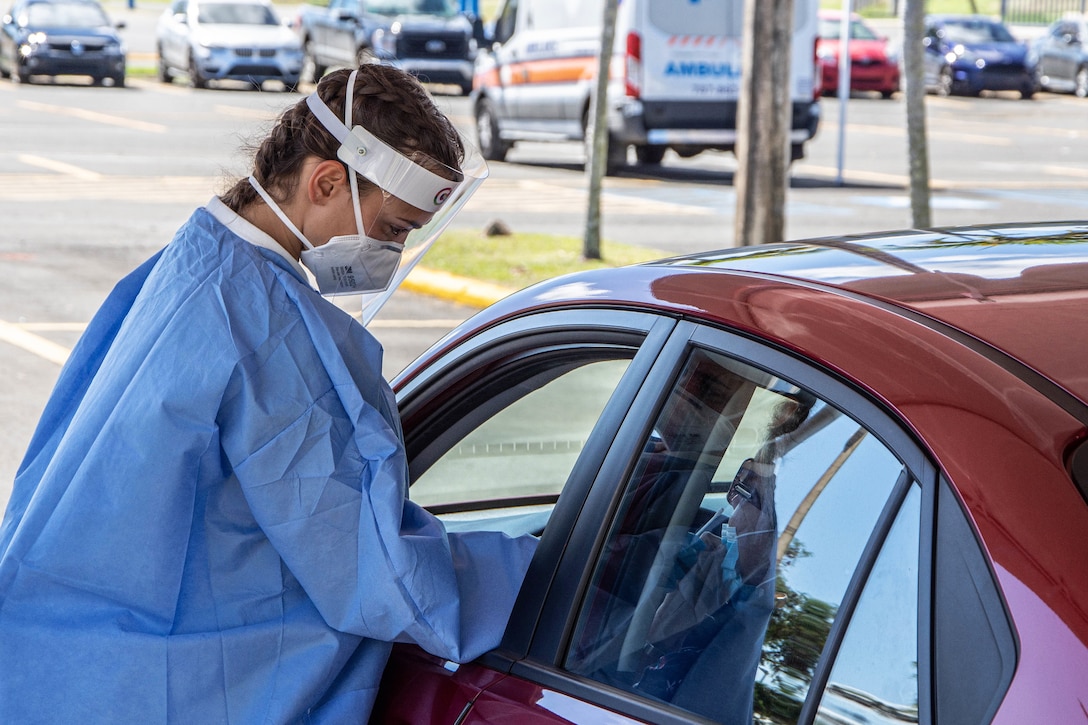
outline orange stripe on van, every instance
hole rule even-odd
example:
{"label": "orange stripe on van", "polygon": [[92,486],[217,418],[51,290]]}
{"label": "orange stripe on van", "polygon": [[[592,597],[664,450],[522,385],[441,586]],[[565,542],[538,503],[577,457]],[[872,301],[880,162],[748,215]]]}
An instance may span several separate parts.
{"label": "orange stripe on van", "polygon": [[704,46],[709,47],[727,44],[728,40],[725,36],[709,35],[673,35],[667,41],[668,45],[685,47],[686,46]]}
{"label": "orange stripe on van", "polygon": [[510,64],[511,84],[554,83],[567,83],[595,77],[596,65],[595,57],[589,57],[564,58],[530,61]]}

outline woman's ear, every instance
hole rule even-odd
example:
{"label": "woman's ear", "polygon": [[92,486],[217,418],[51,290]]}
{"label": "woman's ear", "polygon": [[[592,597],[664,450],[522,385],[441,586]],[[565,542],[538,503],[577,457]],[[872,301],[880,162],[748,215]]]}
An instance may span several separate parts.
{"label": "woman's ear", "polygon": [[344,167],[338,160],[323,160],[313,166],[308,178],[306,188],[308,198],[311,203],[319,206],[330,202],[344,189],[347,179]]}

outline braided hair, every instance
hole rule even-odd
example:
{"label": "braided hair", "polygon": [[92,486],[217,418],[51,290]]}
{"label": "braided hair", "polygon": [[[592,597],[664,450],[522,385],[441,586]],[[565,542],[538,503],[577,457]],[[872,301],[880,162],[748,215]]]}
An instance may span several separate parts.
{"label": "braided hair", "polygon": [[[398,69],[376,64],[365,64],[359,68],[353,94],[352,125],[361,125],[378,138],[412,160],[437,174],[460,181],[458,170],[464,155],[464,149],[459,136],[449,119],[438,110],[428,93],[414,77]],[[299,172],[308,156],[336,160],[339,143],[324,127],[303,99],[281,114],[268,135],[255,150],[253,176],[278,202],[287,199],[294,193]],[[329,72],[317,85],[318,95],[338,118],[343,119],[346,85],[351,69]],[[236,213],[260,199],[247,179],[240,179],[220,199]],[[374,192],[378,187],[360,175],[360,196]]]}

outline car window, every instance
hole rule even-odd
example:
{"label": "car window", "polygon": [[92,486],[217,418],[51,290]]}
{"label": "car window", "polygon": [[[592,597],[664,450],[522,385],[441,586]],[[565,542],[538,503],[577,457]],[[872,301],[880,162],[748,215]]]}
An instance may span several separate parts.
{"label": "car window", "polygon": [[[798,719],[825,645],[861,560],[890,502],[900,501],[908,481],[903,464],[865,427],[809,391],[717,352],[694,348],[643,443],[594,568],[564,660],[565,667],[576,674],[723,722],[792,722]],[[901,524],[881,560],[895,562],[905,552],[914,552],[914,566],[884,565],[869,598],[879,606],[889,594],[917,589],[918,513],[904,506]],[[874,713],[890,698],[895,706],[912,701],[901,689],[918,685],[909,676],[894,689],[873,687]],[[870,682],[842,675],[842,687],[865,688]],[[918,628],[908,620],[901,641],[912,642]]]}
{"label": "car window", "polygon": [[278,25],[277,20],[271,8],[259,4],[243,3],[211,3],[200,5],[198,11],[198,22],[202,24],[230,24],[253,25]]}
{"label": "car window", "polygon": [[921,510],[921,489],[915,485],[911,489],[886,540],[851,619],[820,702],[818,720],[847,723],[896,722],[918,722],[918,556],[919,529]]}
{"label": "car window", "polygon": [[88,3],[54,3],[36,3],[29,6],[27,10],[28,21],[23,25],[77,28],[92,28],[105,26],[109,24],[101,8],[96,5]]}
{"label": "car window", "polygon": [[494,528],[514,517],[523,524],[532,516],[543,525],[602,410],[630,362],[626,359],[604,359],[581,364],[554,377],[546,374],[519,383],[522,395],[475,425],[412,483],[411,498],[419,504],[442,510],[451,506],[462,510],[442,515],[450,529]]}
{"label": "car window", "polygon": [[999,42],[1014,42],[1014,39],[1010,33],[1003,25],[983,20],[965,20],[946,23],[944,27],[944,36],[946,41],[951,43],[980,44]]}

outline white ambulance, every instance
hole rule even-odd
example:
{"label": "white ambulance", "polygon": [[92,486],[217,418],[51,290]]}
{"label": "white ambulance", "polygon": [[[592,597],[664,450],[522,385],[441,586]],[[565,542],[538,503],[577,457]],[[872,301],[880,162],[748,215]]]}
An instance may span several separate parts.
{"label": "white ambulance", "polygon": [[[609,148],[607,170],[612,173],[626,162],[628,148],[633,146],[640,163],[658,164],[669,147],[684,158],[708,149],[733,150],[736,138],[737,101],[740,94],[744,0],[619,0],[608,100]],[[604,0],[502,0],[494,25],[490,47],[477,55],[472,99],[479,144],[486,159],[501,160],[516,141],[584,141],[595,82]],[[816,54],[818,0],[795,0],[790,79],[792,106],[791,146],[794,160],[804,156],[804,143],[815,134],[819,119]]]}

